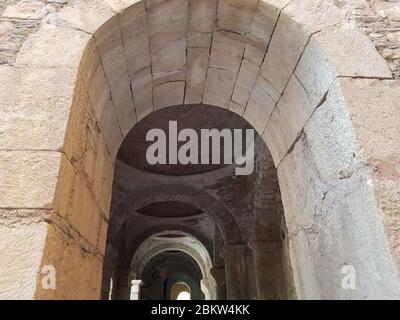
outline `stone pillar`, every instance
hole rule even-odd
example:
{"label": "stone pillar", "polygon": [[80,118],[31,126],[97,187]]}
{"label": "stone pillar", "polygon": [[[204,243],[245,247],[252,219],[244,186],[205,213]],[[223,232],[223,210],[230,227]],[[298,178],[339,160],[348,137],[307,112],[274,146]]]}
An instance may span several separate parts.
{"label": "stone pillar", "polygon": [[131,300],[140,300],[141,294],[140,296],[141,286],[144,284],[142,280],[132,280],[131,282],[130,299]]}
{"label": "stone pillar", "polygon": [[255,269],[255,273],[257,293],[257,298],[260,300],[268,300],[285,299],[286,293],[286,284],[282,261],[282,245],[280,241],[254,241],[249,245],[253,251]]}
{"label": "stone pillar", "polygon": [[247,245],[243,244],[237,244],[233,245],[225,245],[223,251],[221,255],[225,261],[226,278],[226,282],[227,300],[235,300],[248,299],[249,297],[248,273],[247,266],[247,253],[248,249]]}
{"label": "stone pillar", "polygon": [[223,267],[215,267],[217,268],[212,268],[210,271],[216,282],[217,288],[216,287],[217,293],[217,300],[226,300],[227,298],[226,285],[226,279],[225,268]]}
{"label": "stone pillar", "polygon": [[130,273],[129,269],[125,269],[118,272],[117,293],[117,300],[129,300],[130,298],[130,289],[131,287],[129,279],[130,277]]}

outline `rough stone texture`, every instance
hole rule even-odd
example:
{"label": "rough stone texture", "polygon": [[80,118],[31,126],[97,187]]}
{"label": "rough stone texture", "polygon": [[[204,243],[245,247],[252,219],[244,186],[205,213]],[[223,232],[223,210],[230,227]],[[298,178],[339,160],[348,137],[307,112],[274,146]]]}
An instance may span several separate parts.
{"label": "rough stone texture", "polygon": [[46,212],[19,209],[19,210],[2,210],[0,212],[1,221],[0,226],[0,298],[10,300],[26,300],[33,299],[36,291],[36,276],[40,271],[39,267],[41,262],[47,234],[47,224],[41,221],[41,216],[47,216]]}
{"label": "rough stone texture", "polygon": [[300,133],[314,110],[314,108],[310,101],[309,96],[300,82],[294,74],[293,74],[281,99],[273,112],[270,120],[267,126],[263,136],[266,142],[270,147],[270,151],[277,167],[296,139],[296,138]]}
{"label": "rough stone texture", "polygon": [[398,234],[400,226],[400,177],[399,173],[400,147],[399,135],[400,129],[400,81],[386,81],[353,79],[342,79],[341,83],[347,102],[350,117],[354,126],[360,147],[368,165],[373,169],[373,182],[378,203],[380,207],[386,231],[396,263],[400,261],[400,251]]}
{"label": "rough stone texture", "polygon": [[55,186],[57,181],[58,171],[61,159],[61,154],[57,152],[23,151],[1,151],[0,164],[0,178],[2,186],[2,191],[0,197],[0,208],[52,208]]}
{"label": "rough stone texture", "polygon": [[[100,298],[100,289],[98,284],[101,280],[102,265],[102,261],[101,257],[91,254],[83,249],[76,240],[53,226],[49,224],[48,228],[46,245],[42,259],[42,265],[51,265],[55,267],[57,272],[56,290],[43,290],[39,284],[35,295],[35,299],[89,299]],[[76,269],[79,273],[72,273],[68,271]],[[37,280],[40,284],[40,275]]]}
{"label": "rough stone texture", "polygon": [[0,99],[0,148],[4,150],[23,149],[54,150],[59,150],[62,146],[68,120],[72,94],[72,89],[76,75],[76,70],[68,69],[63,69],[61,75],[60,70],[48,69],[41,69],[15,68],[7,66],[0,66],[0,90],[5,93]]}
{"label": "rough stone texture", "polygon": [[[0,177],[5,190],[0,197],[0,208],[45,208],[51,211],[42,263],[54,263],[62,274],[57,292],[37,290],[37,298],[98,298],[111,197],[115,158],[123,138],[136,122],[156,109],[192,101],[227,108],[245,118],[266,140],[278,167],[297,293],[299,298],[398,298],[399,288],[392,257],[398,259],[398,121],[397,82],[364,80],[340,80],[345,99],[334,81],[338,76],[383,79],[398,77],[398,2],[347,0],[313,1],[253,1],[137,0],[103,0],[52,2],[7,0],[0,3],[0,55],[1,73],[0,95],[1,119],[8,120],[0,123]],[[214,216],[223,221],[224,240],[240,241],[250,239],[253,222],[247,215],[253,208],[246,203],[252,194],[247,192],[254,181],[250,179],[223,180],[211,191],[215,197],[222,197],[236,213],[233,217],[216,205],[212,206]],[[352,262],[359,274],[360,283],[355,292],[344,291],[335,284],[340,284],[340,266]],[[254,263],[246,256],[239,270],[228,263],[227,272],[249,273],[248,297],[254,297]],[[42,223],[38,229],[27,231],[39,246],[33,250],[28,274],[38,269],[38,258],[43,249],[39,244],[44,238]],[[361,25],[378,50],[358,31],[343,28],[349,26],[349,21]],[[181,201],[192,189],[182,186],[177,188]],[[278,220],[263,218],[264,227],[276,226]],[[199,230],[207,229],[210,219],[198,223]],[[27,281],[26,297],[32,297],[32,288]],[[204,202],[211,206],[212,200],[203,197]],[[371,90],[370,94],[362,93],[365,86]],[[20,234],[15,231],[15,242],[19,242]],[[385,101],[385,106],[378,108],[378,101]],[[21,270],[28,268],[21,260]],[[382,57],[389,62],[390,72]]]}
{"label": "rough stone texture", "polygon": [[[308,35],[300,25],[292,20],[286,15],[282,13],[277,24],[276,29],[272,37],[269,49],[261,69],[261,75],[270,82],[279,93],[283,92],[288,81],[303,51],[308,39]],[[282,52],[286,52],[283,56]]]}
{"label": "rough stone texture", "polygon": [[[328,299],[333,297],[383,298],[393,298],[398,296],[399,281],[392,278],[396,273],[393,261],[387,254],[389,249],[380,220],[380,216],[376,214],[377,206],[370,183],[366,183],[369,169],[364,166],[357,150],[356,139],[346,112],[340,112],[344,108],[344,101],[340,94],[340,87],[336,84],[331,89],[326,102],[316,111],[305,129],[303,134],[291,153],[287,155],[278,168],[278,172],[290,241],[291,259],[294,270],[296,289],[299,298],[306,298],[310,297]],[[358,278],[356,290],[351,292],[344,290],[340,287],[343,262],[355,266]],[[298,266],[304,264],[308,265],[307,270],[300,270]],[[386,261],[383,265],[376,261]],[[332,132],[341,132],[337,136]],[[323,284],[328,280],[330,285]]]}

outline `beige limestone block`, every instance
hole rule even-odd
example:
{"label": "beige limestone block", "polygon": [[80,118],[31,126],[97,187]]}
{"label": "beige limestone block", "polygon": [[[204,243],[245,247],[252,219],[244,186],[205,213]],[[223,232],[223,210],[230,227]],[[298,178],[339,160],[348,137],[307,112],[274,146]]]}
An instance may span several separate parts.
{"label": "beige limestone block", "polygon": [[153,111],[153,95],[152,80],[151,67],[140,70],[136,73],[133,78],[131,83],[134,96],[135,108],[136,109],[137,121],[139,121],[151,112]]}
{"label": "beige limestone block", "polygon": [[94,36],[96,45],[98,49],[107,80],[109,84],[112,101],[114,105],[116,113],[123,135],[126,136],[133,125],[136,121],[133,98],[130,88],[130,78],[128,74],[127,64],[118,18],[116,17],[109,21],[98,30]]}
{"label": "beige limestone block", "polygon": [[276,166],[280,163],[286,153],[290,148],[310,117],[314,109],[313,105],[310,102],[307,94],[298,79],[293,74],[288,85],[280,101],[272,114],[270,121],[267,126],[263,137],[267,144],[273,158]]}
{"label": "beige limestone block", "polygon": [[97,246],[97,249],[100,254],[104,255],[106,250],[107,238],[108,226],[108,222],[101,218],[99,230],[99,234]]}
{"label": "beige limestone block", "polygon": [[188,64],[186,74],[185,100],[185,104],[194,104],[202,102],[205,82],[206,75],[208,66],[209,50],[201,48],[189,48],[187,54],[187,60]]}
{"label": "beige limestone block", "polygon": [[105,76],[105,72],[102,65],[98,52],[93,39],[91,39],[83,55],[80,66],[80,75],[87,90],[88,96],[93,109],[93,113],[95,118],[97,122],[100,122],[101,116],[107,101],[111,98],[109,85]]}
{"label": "beige limestone block", "polygon": [[265,90],[265,87],[259,82],[257,82],[253,89],[252,93],[248,102],[246,110],[244,114],[244,119],[248,121],[260,135],[262,135],[276,103],[272,98]]}
{"label": "beige limestone block", "polygon": [[52,67],[70,67],[77,68],[81,59],[84,50],[91,36],[83,32],[63,27],[56,26],[48,29],[42,27],[35,33],[30,35],[23,45],[16,60],[16,66]]}
{"label": "beige limestone block", "polygon": [[122,13],[131,6],[136,4],[139,3],[143,2],[143,0],[104,0],[104,1],[110,8],[113,12],[118,13]]}
{"label": "beige limestone block", "polygon": [[307,42],[309,35],[301,26],[285,14],[281,14],[275,31],[272,37],[268,52],[261,68],[261,73],[264,78],[268,80],[279,93],[282,93],[300,57]]}
{"label": "beige limestone block", "polygon": [[218,4],[218,8],[217,19],[218,28],[224,30],[231,31],[243,34],[249,32],[253,19],[254,13],[257,7],[257,0],[220,0]]}
{"label": "beige limestone block", "polygon": [[[366,77],[392,78],[391,72],[386,62],[376,49],[367,36],[357,29],[349,27],[343,27],[332,30],[322,31],[314,36],[324,49],[330,62],[335,68],[337,76]],[[363,57],[355,60],[354,57]]]}
{"label": "beige limestone block", "polygon": [[176,82],[169,82],[159,85],[154,88],[154,109],[157,110],[167,107],[172,106],[182,105],[184,97],[184,89],[185,85],[184,81],[178,81]]}
{"label": "beige limestone block", "polygon": [[203,104],[207,104],[224,108],[228,108],[231,98],[235,81],[235,75],[228,71],[223,70],[219,69],[209,68],[207,74],[204,95],[203,100]]}
{"label": "beige limestone block", "polygon": [[400,128],[400,81],[385,81],[365,79],[340,79],[340,84],[347,103],[347,107],[361,151],[366,161],[373,169],[373,180],[375,195],[382,214],[386,233],[389,241],[394,258],[398,267],[400,264],[400,255],[399,246],[400,240],[398,231],[400,226],[399,220],[400,212]]}
{"label": "beige limestone block", "polygon": [[132,92],[130,88],[130,80],[126,70],[125,72],[115,79],[110,83],[110,88],[112,101],[115,108],[116,114],[123,136],[124,137],[127,135],[136,122],[136,118]]}
{"label": "beige limestone block", "polygon": [[209,49],[211,46],[211,42],[212,34],[211,32],[207,33],[195,32],[188,32],[187,36],[188,48],[205,48]]}
{"label": "beige limestone block", "polygon": [[188,14],[189,0],[169,0],[165,1],[155,0],[149,0],[147,4],[148,23],[150,40],[151,57],[153,74],[177,70],[181,69],[186,64],[186,37],[188,22]]}
{"label": "beige limestone block", "polygon": [[135,4],[128,8],[121,14],[119,19],[122,33],[128,67],[132,79],[134,74],[146,67],[150,66],[149,36],[148,33],[147,22],[146,3],[143,1]]}
{"label": "beige limestone block", "polygon": [[0,197],[0,208],[52,208],[54,196],[61,159],[61,153],[57,152],[23,151],[0,151],[0,178],[2,191]]}
{"label": "beige limestone block", "polygon": [[153,76],[153,86],[157,86],[164,83],[169,82],[185,81],[186,74],[186,70],[179,70],[175,71],[162,73],[157,74]]}
{"label": "beige limestone block", "polygon": [[244,113],[245,109],[244,107],[232,101],[231,100],[229,107],[229,109],[230,111],[235,113],[242,117]]}
{"label": "beige limestone block", "polygon": [[232,98],[232,100],[236,102],[242,106],[246,106],[248,101],[250,97],[251,92],[258,76],[260,70],[258,66],[244,59],[241,64],[240,70],[237,78]]}
{"label": "beige limestone block", "polygon": [[60,216],[66,219],[70,215],[72,208],[72,201],[74,194],[74,189],[76,182],[78,173],[74,167],[65,155],[62,155],[61,163],[57,181],[56,189],[55,193],[54,206],[53,210]]}
{"label": "beige limestone block", "polygon": [[[42,265],[51,265],[55,267],[57,276],[56,281],[56,290],[43,290],[40,285],[37,288],[35,299],[76,299],[80,300],[89,299],[95,300],[100,299],[100,295],[102,272],[102,258],[87,252],[74,240],[51,225],[49,225],[46,245],[42,260]],[[39,276],[38,283],[40,283],[41,277]]]}
{"label": "beige limestone block", "polygon": [[331,63],[325,52],[321,47],[319,42],[312,37],[299,62],[294,73],[295,76],[300,82],[306,91],[312,106],[315,107],[319,104],[329,88],[336,78],[334,66]]}
{"label": "beige limestone block", "polygon": [[114,174],[114,164],[112,158],[108,152],[105,140],[102,134],[98,140],[97,151],[97,155],[96,159],[94,175],[93,192],[99,206],[103,214],[108,218],[110,210],[110,206],[112,193],[112,189]]}
{"label": "beige limestone block", "polygon": [[64,145],[63,149],[68,158],[74,161],[80,161],[82,158],[86,147],[86,143],[88,136],[88,124],[95,121],[91,113],[91,107],[86,88],[82,84],[80,79],[79,79],[74,93],[71,110],[69,117],[67,131],[65,135]]}
{"label": "beige limestone block", "polygon": [[86,0],[84,1],[76,1],[71,3],[67,3],[61,10],[51,13],[46,17],[46,21],[50,24],[60,25],[74,29],[81,30],[92,34],[103,24],[113,16],[113,12],[107,5],[107,4],[100,0]]}
{"label": "beige limestone block", "polygon": [[186,62],[186,54],[187,42],[185,37],[179,39],[172,42],[168,42],[165,46],[158,51],[152,50],[151,58],[152,64],[152,68],[153,74],[161,73],[165,72],[169,72],[182,69]]}
{"label": "beige limestone block", "polygon": [[99,128],[103,135],[106,141],[107,147],[112,159],[115,159],[117,153],[122,142],[123,137],[118,121],[114,107],[110,100],[106,105],[103,112],[100,123],[99,124]]}
{"label": "beige limestone block", "polygon": [[236,35],[225,32],[215,32],[213,38],[210,60],[210,66],[216,68],[227,70],[236,74],[239,70],[243,55],[244,51],[244,43],[242,38]]}
{"label": "beige limestone block", "polygon": [[311,33],[314,33],[321,30],[329,28],[336,25],[346,23],[347,15],[346,10],[342,10],[334,1],[328,0],[293,0],[282,10],[282,13],[288,15],[295,21],[300,24]]}
{"label": "beige limestone block", "polygon": [[249,34],[247,36],[247,41],[245,51],[245,58],[257,65],[260,66],[265,56],[267,47],[272,36],[279,14],[280,10],[263,1],[260,1],[255,12],[254,18],[251,26]]}
{"label": "beige limestone block", "polygon": [[[34,299],[36,288],[36,280],[40,267],[47,234],[47,224],[43,222],[34,222],[29,217],[21,218],[16,218],[9,221],[9,226],[2,216],[0,224],[0,299],[5,300],[29,300]],[[23,214],[30,215],[35,215],[37,212],[27,211]],[[0,215],[3,216],[3,211]]]}
{"label": "beige limestone block", "polygon": [[189,15],[190,15],[189,20],[189,30],[199,32],[212,32],[214,29],[215,18],[218,4],[218,0],[190,0]]}
{"label": "beige limestone block", "polygon": [[[339,296],[343,299],[356,296],[362,298],[385,298],[397,296],[399,291],[397,277],[392,258],[389,253],[370,178],[370,169],[364,166],[353,127],[346,109],[346,104],[339,85],[335,83],[330,89],[326,102],[316,110],[305,128],[304,133],[278,167],[278,174],[289,235],[291,260],[293,268],[297,294],[299,299],[316,298],[327,299]],[[322,276],[331,270],[340,270],[344,264],[352,264],[361,276],[356,290],[351,293],[340,289],[340,273],[330,279]],[[312,248],[319,248],[318,252],[325,251],[323,258]],[[379,261],[379,264],[371,265],[371,261]],[[361,238],[363,245],[358,245]],[[308,265],[303,269],[301,265]]]}
{"label": "beige limestone block", "polygon": [[282,9],[294,0],[262,0],[259,2],[267,4],[274,7],[275,8],[280,9]]}
{"label": "beige limestone block", "polygon": [[[322,31],[312,37],[303,54],[295,71],[295,73],[305,88],[310,98],[312,104],[315,106],[319,103],[334,80],[336,76],[357,77],[373,77],[384,78],[391,77],[391,73],[386,63],[366,37],[355,29],[341,28],[327,31]],[[353,57],[362,57],[362,59],[353,59]]]}
{"label": "beige limestone block", "polygon": [[56,69],[24,68],[17,68],[5,66],[0,66],[0,141],[1,149],[19,149],[58,150],[62,148],[70,111],[73,93],[73,88],[77,72],[73,69],[65,68]]}
{"label": "beige limestone block", "polygon": [[83,238],[96,247],[98,233],[100,222],[100,212],[94,197],[84,178],[78,175],[76,178],[73,190],[73,195],[71,205],[71,209],[69,214],[68,221],[73,229],[79,233]]}
{"label": "beige limestone block", "polygon": [[43,19],[47,12],[45,7],[45,3],[41,1],[20,0],[18,1],[14,1],[7,5],[5,9],[2,13],[2,17],[6,18],[27,19],[36,19],[40,20]]}

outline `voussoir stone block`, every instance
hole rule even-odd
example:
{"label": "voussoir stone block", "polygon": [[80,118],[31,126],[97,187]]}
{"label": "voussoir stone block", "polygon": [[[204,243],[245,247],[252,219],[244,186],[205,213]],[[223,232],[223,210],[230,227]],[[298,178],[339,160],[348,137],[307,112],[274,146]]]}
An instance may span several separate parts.
{"label": "voussoir stone block", "polygon": [[123,139],[123,137],[118,121],[114,107],[111,101],[108,101],[105,107],[99,124],[99,128],[104,137],[105,141],[106,141],[107,147],[112,159],[116,159],[115,158]]}
{"label": "voussoir stone block", "polygon": [[248,32],[251,26],[255,10],[256,10],[258,1],[256,0],[220,0],[218,6],[217,20],[218,28],[224,30],[231,31],[243,34]]}
{"label": "voussoir stone block", "polygon": [[155,0],[148,0],[147,5],[148,22],[150,41],[151,57],[153,74],[178,70],[182,68],[186,62],[186,51],[187,43],[186,38],[188,23],[188,16],[189,0],[169,0],[165,1]]}
{"label": "voussoir stone block", "polygon": [[147,19],[146,4],[144,0],[133,5],[120,14],[120,25],[125,49],[125,53],[130,74],[132,79],[134,77],[135,73],[145,68],[150,66],[151,62],[150,59],[149,42],[149,38],[147,24]]}
{"label": "voussoir stone block", "polygon": [[243,106],[246,106],[249,99],[250,95],[259,73],[260,68],[256,65],[252,63],[245,59],[243,59],[238,76],[236,81],[235,88],[233,93],[232,100],[238,103]]}
{"label": "voussoir stone block", "polygon": [[148,67],[141,70],[136,73],[133,78],[131,83],[134,96],[134,100],[136,112],[137,120],[138,121],[142,119],[151,112],[153,111],[153,81],[151,71],[151,67]]}
{"label": "voussoir stone block", "polygon": [[95,41],[105,73],[105,75],[109,85],[112,101],[114,105],[116,113],[123,135],[126,136],[130,129],[136,121],[133,98],[130,88],[130,78],[128,72],[127,62],[118,19],[119,18],[115,17],[110,20],[94,35]]}
{"label": "voussoir stone block", "polygon": [[187,52],[187,60],[188,64],[186,74],[185,100],[185,104],[192,104],[201,103],[203,98],[204,87],[208,65],[209,54],[209,50],[206,48],[189,48]]}
{"label": "voussoir stone block", "polygon": [[217,10],[218,0],[190,0],[189,15],[189,30],[199,32],[213,32],[215,25],[215,18]]}
{"label": "voussoir stone block", "polygon": [[279,14],[280,10],[263,1],[260,1],[257,7],[250,30],[249,34],[247,36],[247,40],[245,52],[245,58],[257,65],[260,66],[265,56],[267,48],[276,24]]}
{"label": "voussoir stone block", "polygon": [[276,102],[268,93],[268,87],[266,87],[265,82],[257,81],[254,87],[248,103],[246,110],[244,114],[244,118],[253,126],[260,135],[262,135],[275,106]]}
{"label": "voussoir stone block", "polygon": [[87,92],[91,104],[93,108],[93,113],[97,122],[100,122],[103,111],[106,104],[111,98],[109,85],[106,78],[102,63],[98,54],[98,51],[93,39],[91,39],[85,50],[81,61],[79,73]]}
{"label": "voussoir stone block", "polygon": [[233,90],[236,77],[232,72],[227,71],[213,68],[209,68],[207,74],[204,93],[203,104],[207,104],[224,108],[228,108],[231,98]]}
{"label": "voussoir stone block", "polygon": [[154,105],[155,111],[169,106],[183,105],[185,83],[182,81],[177,81],[175,82],[167,82],[154,87]]}
{"label": "voussoir stone block", "polygon": [[268,80],[279,93],[282,93],[303,51],[308,39],[309,35],[305,29],[300,25],[292,20],[288,15],[281,14],[274,33],[271,40],[267,54],[261,68],[261,73],[264,78]]}
{"label": "voussoir stone block", "polygon": [[268,146],[276,166],[278,165],[293,144],[310,117],[315,107],[310,103],[309,98],[302,85],[295,75],[292,76],[284,93],[273,113],[264,133],[263,137]]}
{"label": "voussoir stone block", "polygon": [[225,32],[215,32],[213,38],[210,60],[210,66],[216,68],[227,70],[236,74],[239,70],[244,51],[244,45],[243,39],[239,36]]}

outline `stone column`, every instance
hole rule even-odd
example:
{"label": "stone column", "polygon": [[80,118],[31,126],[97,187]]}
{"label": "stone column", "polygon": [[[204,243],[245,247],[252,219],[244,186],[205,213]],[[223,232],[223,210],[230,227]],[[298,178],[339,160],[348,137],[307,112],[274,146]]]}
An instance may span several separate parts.
{"label": "stone column", "polygon": [[221,255],[225,261],[226,278],[226,282],[227,300],[233,300],[248,299],[249,297],[248,275],[247,264],[246,258],[248,249],[247,245],[243,244],[236,244],[234,245],[225,245],[223,251]]}
{"label": "stone column", "polygon": [[117,289],[117,300],[129,300],[130,298],[130,283],[129,279],[130,277],[130,273],[129,269],[125,269],[118,272]]}
{"label": "stone column", "polygon": [[260,300],[269,300],[284,299],[286,295],[286,286],[283,268],[281,251],[282,249],[282,245],[280,241],[254,241],[249,245],[253,251],[255,269],[255,273],[257,293],[257,298]]}
{"label": "stone column", "polygon": [[131,282],[130,299],[131,300],[140,300],[141,295],[140,297],[141,286],[144,284],[142,280],[132,280]]}
{"label": "stone column", "polygon": [[226,279],[225,268],[223,267],[215,267],[217,268],[212,268],[210,271],[216,282],[217,286],[217,300],[226,300],[227,298],[226,285]]}

